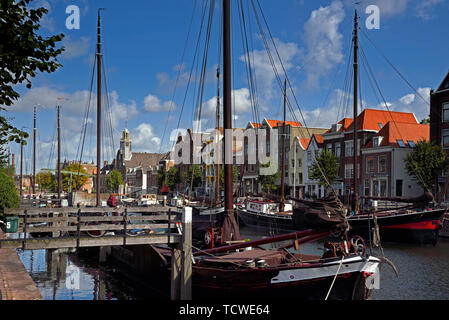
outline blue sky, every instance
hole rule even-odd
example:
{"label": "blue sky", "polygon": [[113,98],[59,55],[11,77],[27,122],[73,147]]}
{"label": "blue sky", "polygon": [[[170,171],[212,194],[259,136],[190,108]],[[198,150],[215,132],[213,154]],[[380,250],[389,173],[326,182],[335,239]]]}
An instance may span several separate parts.
{"label": "blue sky", "polygon": [[[192,81],[188,82],[197,36],[200,29],[200,15],[204,5],[209,6],[210,1],[202,0],[128,1],[34,0],[34,5],[45,6],[50,12],[42,22],[41,34],[64,33],[66,51],[59,59],[64,66],[52,74],[41,74],[35,78],[31,90],[18,85],[21,98],[7,113],[17,127],[33,128],[33,107],[38,104],[38,168],[54,166],[56,158],[54,148],[56,105],[61,103],[63,142],[62,157],[72,160],[76,157],[84,115],[87,104],[96,40],[97,9],[103,6],[102,17],[103,49],[109,98],[112,131],[115,144],[114,149],[108,139],[104,144],[103,160],[111,161],[116,152],[121,131],[126,127],[130,130],[134,151],[147,152],[167,151],[170,144],[168,137],[180,120],[180,128],[192,128],[193,112],[199,105],[195,97],[199,75],[194,73]],[[349,47],[351,43],[354,8],[353,1],[259,0],[306,122],[308,126],[328,127],[345,116],[352,117],[341,97],[347,95],[344,89]],[[395,72],[364,36],[366,34],[406,78],[424,99],[428,99],[429,90],[437,87],[449,69],[449,44],[447,40],[449,0],[372,0],[362,2],[358,7],[360,18],[360,43],[390,110],[414,112],[419,121],[428,115],[429,106]],[[257,84],[258,111],[261,118],[281,118],[281,93],[270,64],[252,11],[248,11],[250,1],[244,0],[244,9],[249,28],[247,33]],[[242,127],[249,121],[253,121],[237,8],[238,0],[233,0],[233,86],[235,109],[235,126]],[[214,72],[218,62],[218,41],[220,8],[216,7],[214,12],[202,110],[202,128],[213,127],[217,86]],[[92,103],[83,156],[84,161],[96,161],[95,121],[96,105]],[[385,108],[376,97],[363,66],[361,64],[362,107]],[[376,4],[380,10],[380,30],[367,30],[365,7]],[[80,29],[67,30],[66,25],[66,8],[71,4],[80,8]],[[32,147],[31,140],[25,152],[26,159],[30,159]],[[185,46],[192,14],[194,18],[191,26],[188,44]],[[19,147],[11,144],[11,153],[19,154]],[[296,119],[303,121],[294,105]],[[204,36],[200,43],[201,53],[204,46]],[[181,111],[185,94],[186,98],[181,118]],[[31,167],[28,161],[25,169],[29,171]],[[175,83],[179,74],[178,83],[174,94]],[[290,113],[286,118],[295,120]]]}

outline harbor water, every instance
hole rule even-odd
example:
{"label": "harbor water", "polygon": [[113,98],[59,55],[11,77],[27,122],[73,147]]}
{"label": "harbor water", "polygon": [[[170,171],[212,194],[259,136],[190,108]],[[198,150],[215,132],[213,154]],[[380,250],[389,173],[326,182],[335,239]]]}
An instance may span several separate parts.
{"label": "harbor water", "polygon": [[[77,252],[68,250],[18,250],[21,260],[35,282],[45,300],[141,300],[150,299],[169,300],[168,296],[149,283],[137,278],[130,272],[124,271],[117,266],[111,264],[99,265],[98,256],[91,250],[85,250]],[[389,265],[383,264],[381,268],[379,289],[374,290],[371,300],[449,300],[449,238],[440,238],[437,245],[387,244],[382,245],[383,255],[395,264],[399,274],[398,278]],[[266,236],[266,231],[247,228],[241,228],[242,237],[252,240]],[[304,245],[299,249],[304,253],[322,253],[319,248],[323,244],[318,242]],[[376,256],[382,256],[382,250],[374,249],[372,253]]]}

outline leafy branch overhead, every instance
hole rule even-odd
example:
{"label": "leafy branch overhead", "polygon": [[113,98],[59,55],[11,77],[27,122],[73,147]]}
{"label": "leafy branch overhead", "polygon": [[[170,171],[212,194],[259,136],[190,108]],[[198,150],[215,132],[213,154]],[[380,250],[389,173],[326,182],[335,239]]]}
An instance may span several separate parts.
{"label": "leafy branch overhead", "polygon": [[0,44],[0,105],[10,106],[16,100],[20,97],[19,93],[15,90],[14,86],[21,83],[26,82],[29,89],[31,86],[31,78],[35,77],[38,71],[43,72],[51,73],[57,70],[61,66],[56,57],[63,52],[64,48],[56,48],[56,44],[63,39],[64,34],[60,34],[47,37],[43,37],[37,33],[40,27],[40,19],[49,11],[43,7],[35,9],[26,7],[32,0],[23,0],[19,1],[11,0],[2,0],[0,3],[0,37],[2,40]]}

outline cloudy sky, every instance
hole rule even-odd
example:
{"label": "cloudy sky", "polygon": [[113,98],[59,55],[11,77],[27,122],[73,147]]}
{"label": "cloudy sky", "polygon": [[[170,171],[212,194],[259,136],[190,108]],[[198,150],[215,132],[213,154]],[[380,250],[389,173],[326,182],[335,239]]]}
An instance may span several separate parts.
{"label": "cloudy sky", "polygon": [[[33,80],[33,88],[17,87],[22,97],[6,113],[15,126],[30,131],[33,126],[33,107],[38,106],[38,167],[54,167],[55,159],[56,105],[61,104],[63,147],[62,158],[75,159],[83,145],[83,161],[96,161],[96,87],[90,95],[92,65],[95,53],[97,8],[102,7],[102,24],[104,63],[108,95],[103,97],[104,139],[103,160],[111,161],[118,147],[121,131],[127,127],[131,133],[134,151],[147,152],[167,151],[171,144],[169,140],[172,131],[177,128],[189,128],[201,109],[201,128],[206,129],[215,126],[217,91],[216,69],[218,65],[221,1],[217,1],[213,9],[207,65],[201,70],[210,0],[127,1],[109,0],[33,0],[34,5],[47,7],[49,13],[42,22],[41,34],[64,33],[65,52],[59,59],[64,66],[52,74],[41,74]],[[299,120],[309,126],[327,127],[345,117],[352,117],[351,97],[348,85],[352,66],[348,64],[354,17],[354,1],[344,0],[324,1],[300,0],[259,0],[273,39],[262,36],[250,1],[242,1],[246,24],[246,37],[242,37],[238,0],[232,0],[233,90],[234,125],[243,128],[249,120],[282,118],[282,97],[279,80],[283,82],[285,69],[294,93],[288,95],[293,111],[287,115],[288,120]],[[449,69],[449,44],[447,40],[449,0],[369,0],[358,5],[361,49],[366,59],[359,57],[362,108],[377,108],[413,112],[420,121],[429,114],[429,90],[437,87]],[[75,4],[80,10],[80,29],[66,29],[66,7]],[[376,5],[380,10],[380,29],[367,29],[365,22],[369,16],[365,11],[368,5]],[[248,83],[246,57],[250,57],[255,83],[254,87]],[[79,142],[88,105],[89,109],[84,145]],[[382,55],[386,57],[407,80],[413,89],[399,76]],[[31,157],[32,141],[25,151],[26,159]],[[200,79],[204,81],[204,94],[199,98]],[[257,101],[257,114],[252,110],[253,101]],[[11,144],[11,151],[18,154],[19,148]],[[200,27],[203,11],[207,21]],[[199,36],[199,51],[194,55]],[[245,51],[243,43],[248,43],[249,52]],[[258,10],[260,24],[265,24]],[[271,57],[267,54],[265,46],[269,46]],[[31,170],[28,160],[26,170]],[[251,95],[255,87],[256,96]],[[279,76],[273,70],[273,64]]]}

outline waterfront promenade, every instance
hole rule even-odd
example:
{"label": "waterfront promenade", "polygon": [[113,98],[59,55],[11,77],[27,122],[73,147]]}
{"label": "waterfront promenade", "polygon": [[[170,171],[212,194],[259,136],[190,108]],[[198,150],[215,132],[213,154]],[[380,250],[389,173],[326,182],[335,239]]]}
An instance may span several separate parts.
{"label": "waterfront promenade", "polygon": [[[0,249],[0,300],[42,300],[43,298],[40,292],[18,256],[15,249]],[[0,230],[0,239],[4,239],[6,238],[1,229]]]}

